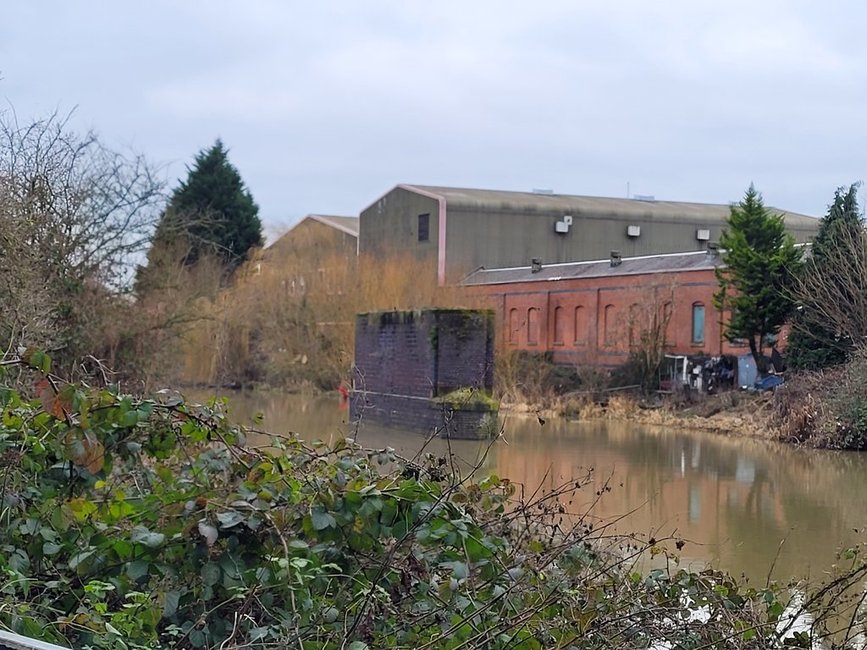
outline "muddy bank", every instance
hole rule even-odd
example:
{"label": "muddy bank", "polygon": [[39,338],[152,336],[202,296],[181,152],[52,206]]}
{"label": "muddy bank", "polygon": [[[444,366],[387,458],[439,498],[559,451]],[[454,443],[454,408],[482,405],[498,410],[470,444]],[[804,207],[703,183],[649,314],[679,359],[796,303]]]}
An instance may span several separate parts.
{"label": "muddy bank", "polygon": [[509,403],[501,404],[501,411],[505,414],[533,414],[543,419],[561,417],[578,420],[622,420],[654,425],[668,425],[686,429],[706,431],[733,436],[778,440],[779,436],[772,424],[772,394],[733,391],[716,395],[705,396],[691,404],[671,397],[651,404],[636,396],[626,395],[613,396],[603,403],[588,400],[572,399],[556,399],[544,404]]}

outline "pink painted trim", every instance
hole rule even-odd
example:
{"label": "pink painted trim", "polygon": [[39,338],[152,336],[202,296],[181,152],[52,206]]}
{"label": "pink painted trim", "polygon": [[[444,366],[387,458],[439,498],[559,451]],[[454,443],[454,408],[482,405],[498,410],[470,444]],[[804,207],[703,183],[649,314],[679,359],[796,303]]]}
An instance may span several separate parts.
{"label": "pink painted trim", "polygon": [[447,207],[445,197],[419,188],[414,186],[401,184],[396,187],[438,200],[438,286],[445,286],[446,282],[446,221]]}

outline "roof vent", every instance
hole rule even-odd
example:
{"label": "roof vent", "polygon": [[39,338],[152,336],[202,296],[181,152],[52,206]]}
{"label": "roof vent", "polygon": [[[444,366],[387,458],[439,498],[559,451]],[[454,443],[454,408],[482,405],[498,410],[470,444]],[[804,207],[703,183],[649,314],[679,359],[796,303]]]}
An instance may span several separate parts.
{"label": "roof vent", "polygon": [[612,250],[610,254],[610,263],[611,267],[615,267],[621,265],[622,261],[621,252],[616,250]]}
{"label": "roof vent", "polygon": [[641,229],[640,225],[627,225],[627,237],[634,238],[639,237],[641,233]]}
{"label": "roof vent", "polygon": [[696,239],[699,241],[709,241],[710,237],[710,229],[704,229],[700,228],[696,230]]}
{"label": "roof vent", "polygon": [[554,194],[553,189],[547,188],[533,188],[532,192],[533,194],[548,195],[552,195]]}
{"label": "roof vent", "polygon": [[716,242],[708,242],[707,247],[707,256],[714,258],[719,256],[719,244]]}
{"label": "roof vent", "polygon": [[644,195],[634,194],[632,198],[637,201],[654,202],[656,200],[654,195]]}
{"label": "roof vent", "polygon": [[532,258],[531,263],[531,273],[539,273],[542,269],[542,262],[540,258]]}

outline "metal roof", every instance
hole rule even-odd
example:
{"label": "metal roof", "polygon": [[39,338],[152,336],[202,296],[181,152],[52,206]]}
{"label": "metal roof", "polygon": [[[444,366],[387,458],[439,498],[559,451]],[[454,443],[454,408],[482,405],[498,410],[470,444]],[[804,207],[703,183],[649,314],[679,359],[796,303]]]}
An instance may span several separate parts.
{"label": "metal roof", "polygon": [[344,216],[326,215],[310,214],[304,219],[312,219],[346,233],[357,238],[359,230],[359,218],[354,216]]}
{"label": "metal roof", "polygon": [[306,216],[297,223],[290,229],[265,249],[266,254],[281,250],[290,239],[287,239],[295,229],[308,220],[312,220],[345,233],[358,239],[359,221],[358,217],[310,214]]}
{"label": "metal roof", "polygon": [[[445,200],[448,206],[481,211],[559,213],[579,217],[585,214],[618,220],[645,219],[719,222],[730,216],[730,205],[656,200],[581,196],[534,192],[522,192],[403,184],[398,186],[409,191],[417,190],[438,196]],[[813,217],[766,206],[771,212],[783,214],[788,227],[816,229],[819,221]]]}
{"label": "metal roof", "polygon": [[465,286],[477,286],[509,283],[554,281],[583,278],[606,277],[674,272],[710,270],[723,264],[720,255],[702,251],[631,257],[622,257],[619,265],[613,267],[610,259],[544,265],[544,260],[541,269],[534,273],[531,266],[491,269],[480,269],[468,275],[461,284]]}

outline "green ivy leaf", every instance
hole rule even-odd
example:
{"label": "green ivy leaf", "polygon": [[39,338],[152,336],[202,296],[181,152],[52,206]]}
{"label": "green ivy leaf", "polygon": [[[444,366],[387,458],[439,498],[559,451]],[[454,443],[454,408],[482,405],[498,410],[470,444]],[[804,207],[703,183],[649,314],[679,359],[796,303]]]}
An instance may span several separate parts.
{"label": "green ivy leaf", "polygon": [[217,518],[220,523],[221,528],[230,528],[244,521],[245,517],[246,516],[236,511],[230,510],[231,511],[222,512],[217,514]]}
{"label": "green ivy leaf", "polygon": [[120,425],[123,427],[134,427],[139,421],[139,414],[136,410],[131,410],[124,413],[120,421]]}
{"label": "green ivy leaf", "polygon": [[90,557],[96,552],[96,549],[90,548],[76,553],[71,557],[68,564],[71,569],[75,570],[82,563]]}
{"label": "green ivy leaf", "polygon": [[126,571],[127,576],[133,580],[137,580],[146,575],[149,569],[149,563],[145,561],[137,560],[127,564]]}
{"label": "green ivy leaf", "polygon": [[320,531],[332,527],[336,527],[336,521],[333,516],[321,507],[317,506],[311,511],[311,522],[315,530]]}
{"label": "green ivy leaf", "polygon": [[192,629],[189,634],[189,639],[192,646],[197,648],[204,647],[206,643],[206,639],[205,635],[201,630],[197,629]]}
{"label": "green ivy leaf", "polygon": [[172,617],[177,611],[181,595],[179,591],[170,591],[165,594],[165,597],[163,607],[163,617]]}
{"label": "green ivy leaf", "polygon": [[211,562],[209,562],[202,567],[201,572],[201,576],[205,585],[208,586],[212,586],[218,583],[221,577],[221,570],[218,564]]}
{"label": "green ivy leaf", "polygon": [[445,562],[441,564],[445,568],[451,568],[453,575],[456,579],[463,579],[467,578],[468,574],[468,568],[466,563],[458,561],[451,562]]}
{"label": "green ivy leaf", "polygon": [[159,548],[165,541],[165,534],[149,531],[145,526],[137,526],[132,529],[130,540],[134,543],[142,544],[150,548]]}
{"label": "green ivy leaf", "polygon": [[268,627],[254,627],[249,632],[249,637],[251,641],[255,641],[263,638],[269,634],[270,628]]}
{"label": "green ivy leaf", "polygon": [[59,544],[51,542],[45,542],[42,547],[43,555],[49,556],[57,554],[63,547]]}
{"label": "green ivy leaf", "polygon": [[8,557],[7,560],[8,566],[15,571],[22,574],[26,573],[30,565],[30,561],[28,555],[24,550],[19,548],[14,550]]}
{"label": "green ivy leaf", "polygon": [[51,367],[51,360],[50,356],[41,350],[30,348],[24,352],[23,358],[32,368],[37,370],[44,374],[49,374]]}

